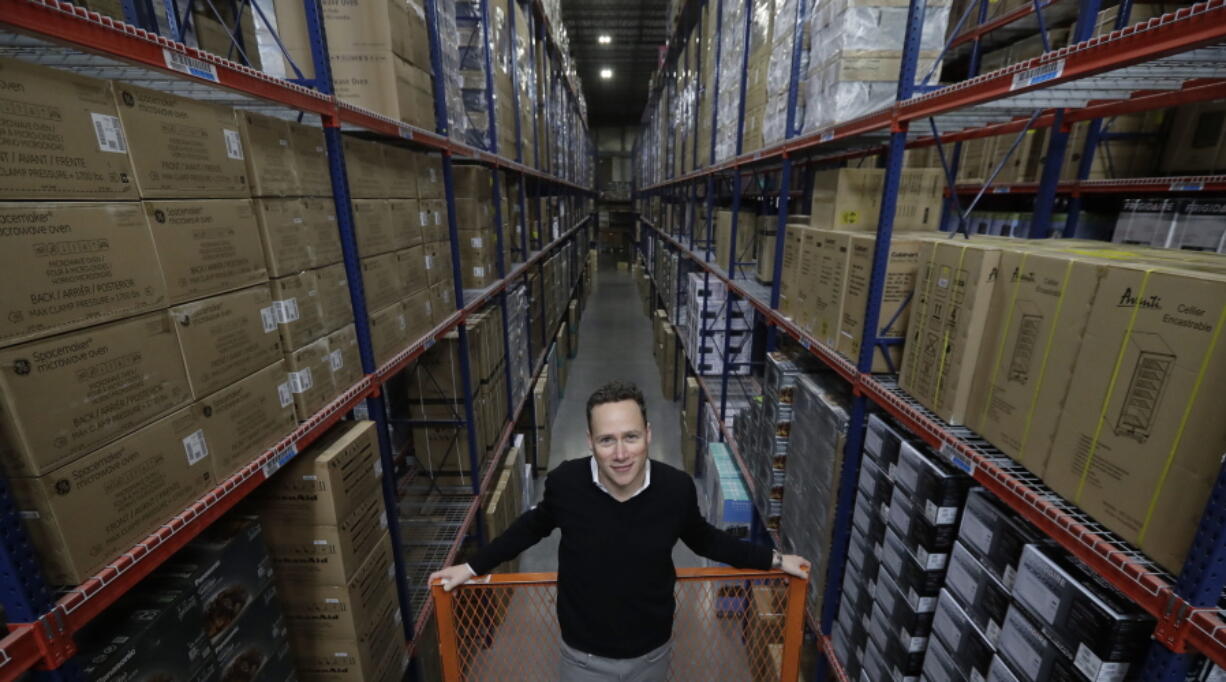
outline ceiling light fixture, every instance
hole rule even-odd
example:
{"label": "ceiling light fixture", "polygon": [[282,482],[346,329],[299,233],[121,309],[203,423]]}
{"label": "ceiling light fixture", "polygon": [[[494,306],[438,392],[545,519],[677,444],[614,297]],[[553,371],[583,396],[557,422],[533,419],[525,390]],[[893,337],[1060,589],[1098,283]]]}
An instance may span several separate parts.
{"label": "ceiling light fixture", "polygon": [[603,34],[598,36],[598,44],[611,44],[611,36],[607,34]]}
{"label": "ceiling light fixture", "polygon": [[601,79],[611,79],[613,76],[613,70],[610,68],[602,68],[599,73]]}

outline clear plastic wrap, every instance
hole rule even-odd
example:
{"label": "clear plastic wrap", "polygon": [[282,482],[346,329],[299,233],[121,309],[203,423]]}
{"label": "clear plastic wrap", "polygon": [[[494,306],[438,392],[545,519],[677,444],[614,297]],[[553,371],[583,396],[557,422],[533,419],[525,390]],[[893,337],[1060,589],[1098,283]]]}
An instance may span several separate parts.
{"label": "clear plastic wrap", "polygon": [[719,100],[717,112],[716,161],[720,162],[736,155],[742,74],[744,70],[745,28],[744,5],[739,2],[727,2],[723,6],[719,68]]}

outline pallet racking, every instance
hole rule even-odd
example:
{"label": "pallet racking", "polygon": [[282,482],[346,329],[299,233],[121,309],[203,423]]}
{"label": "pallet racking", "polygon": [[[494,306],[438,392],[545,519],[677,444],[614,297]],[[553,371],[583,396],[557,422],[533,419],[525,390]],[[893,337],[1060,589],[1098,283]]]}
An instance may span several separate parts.
{"label": "pallet racking", "polygon": [[[467,429],[470,464],[479,471],[465,321],[483,307],[496,302],[505,310],[507,290],[541,270],[545,260],[572,244],[568,301],[580,294],[589,228],[593,146],[587,135],[583,103],[570,69],[552,69],[553,107],[512,97],[516,124],[516,149],[500,154],[492,120],[488,142],[479,148],[451,139],[447,125],[438,22],[439,2],[425,1],[438,129],[424,130],[358,107],[334,96],[320,1],[305,0],[315,78],[301,82],[279,79],[143,29],[139,18],[152,16],[152,0],[127,1],[123,7],[131,25],[58,0],[0,0],[0,54],[105,78],[122,79],[166,92],[291,119],[318,121],[323,130],[364,377],[277,443],[80,585],[59,593],[45,583],[5,481],[0,480],[0,514],[4,515],[0,552],[0,583],[8,634],[0,642],[0,680],[14,680],[35,668],[49,679],[80,679],[72,636],[338,421],[353,411],[377,423],[383,471],[398,471],[389,433],[384,385],[447,334],[458,332],[464,391],[463,428]],[[455,312],[381,366],[374,360],[340,134],[343,130],[440,154],[452,257]],[[481,291],[462,288],[452,168],[458,160],[493,168],[495,206],[501,207],[500,182],[503,172],[518,178],[518,224],[496,210],[494,224],[500,248],[513,226],[520,237],[511,250],[519,262],[507,263],[499,252],[497,281]],[[448,551],[435,559],[449,562],[467,538],[480,535],[477,512],[522,410],[532,405],[530,390],[526,400],[510,400],[496,451],[484,474],[453,499],[460,513],[445,542]],[[399,539],[399,496],[412,470],[383,477],[383,496],[393,543],[397,585],[408,655],[430,614],[429,603],[411,609],[409,576]],[[518,131],[521,107],[544,120],[543,133],[569,124],[579,138],[537,168],[525,164],[525,135]],[[559,31],[541,0],[512,0],[531,23],[529,34],[553,64],[568,63]],[[530,384],[539,376],[557,328],[536,339],[526,330],[532,346]],[[532,231],[527,222],[529,201],[570,223]],[[493,47],[487,38],[484,51],[488,76]],[[549,143],[533,132],[529,141],[538,148]],[[504,349],[509,341],[505,314],[501,337]],[[426,588],[421,566],[411,574]],[[493,110],[493,88],[486,88],[487,105]],[[480,0],[480,8],[488,18],[489,0]]]}
{"label": "pallet racking", "polygon": [[[945,211],[960,229],[982,195],[990,193],[1034,195],[1036,210],[1029,237],[1048,237],[1052,231],[1052,206],[1057,195],[1070,197],[1065,236],[1075,235],[1082,194],[1202,194],[1222,190],[1222,176],[1088,180],[1101,118],[1226,97],[1226,3],[1212,0],[1129,26],[1130,2],[1121,2],[1112,32],[1092,38],[1098,0],[1034,2],[986,22],[987,2],[969,2],[941,49],[942,58],[958,54],[968,59],[968,79],[939,87],[917,77],[925,0],[910,1],[895,101],[855,118],[802,133],[797,125],[801,35],[807,3],[797,3],[797,16],[784,18],[794,32],[783,141],[744,153],[746,64],[731,75],[741,92],[723,90],[719,60],[723,30],[714,33],[714,82],[705,82],[701,50],[678,63],[685,37],[703,29],[704,7],[719,21],[731,3],[742,3],[747,36],[754,0],[695,0],[681,4],[663,69],[656,76],[637,150],[636,189],[644,255],[660,247],[679,257],[677,282],[688,269],[727,287],[727,306],[740,299],[754,306],[759,326],[767,328],[766,350],[775,350],[783,333],[848,381],[855,395],[839,490],[835,532],[823,611],[808,616],[829,666],[821,668],[818,679],[847,679],[829,645],[845,558],[866,413],[870,406],[888,413],[1159,620],[1140,679],[1174,682],[1185,678],[1193,651],[1226,666],[1226,622],[1218,604],[1224,587],[1226,471],[1219,475],[1181,576],[1172,577],[966,428],[947,424],[900,390],[893,376],[871,373],[874,354],[882,345],[869,322],[858,357],[851,361],[811,337],[779,312],[781,267],[767,287],[742,274],[747,264],[735,259],[741,203],[749,184],[778,212],[773,263],[781,263],[790,201],[809,197],[814,169],[877,156],[885,172],[866,320],[878,319],[905,150],[936,146],[947,185]],[[1039,183],[993,186],[1003,160],[985,184],[956,185],[960,142],[977,138],[1023,134],[1043,127],[1052,129]],[[678,95],[674,76],[689,69],[701,88],[713,89],[709,140],[693,141],[691,171],[683,172],[645,152],[678,149],[675,126],[660,125],[652,110],[669,111]],[[1004,31],[1030,30],[1046,39],[1048,22],[1073,21],[1071,45],[984,74],[977,71],[983,50]],[[1088,120],[1092,126],[1075,181],[1060,182],[1069,124]],[[737,95],[735,153],[717,161],[716,139],[719,98]],[[731,246],[726,263],[713,258],[713,209],[717,195],[731,205]],[[729,375],[726,365],[716,387],[704,381],[705,405],[724,422]],[[981,16],[975,28],[962,28],[977,8]],[[703,204],[706,225],[695,224]],[[663,220],[662,205],[676,218]],[[968,207],[959,197],[974,196]]]}

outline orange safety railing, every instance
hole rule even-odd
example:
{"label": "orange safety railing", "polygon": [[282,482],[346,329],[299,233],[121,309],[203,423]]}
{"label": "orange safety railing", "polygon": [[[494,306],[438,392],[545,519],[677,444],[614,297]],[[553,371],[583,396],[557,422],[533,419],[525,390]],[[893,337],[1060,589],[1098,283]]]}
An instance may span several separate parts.
{"label": "orange safety railing", "polygon": [[[782,572],[720,568],[678,569],[670,680],[681,682],[719,680],[796,681],[798,676],[807,581],[790,577]],[[557,679],[561,641],[556,614],[556,573],[497,574],[466,584],[448,594],[437,580],[432,586],[442,668],[445,682],[542,681]]]}

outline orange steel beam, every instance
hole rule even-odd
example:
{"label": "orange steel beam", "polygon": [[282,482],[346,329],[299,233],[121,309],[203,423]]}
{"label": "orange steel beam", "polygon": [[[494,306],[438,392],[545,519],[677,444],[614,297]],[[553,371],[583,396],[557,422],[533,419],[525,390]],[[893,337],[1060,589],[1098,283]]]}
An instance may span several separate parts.
{"label": "orange steel beam", "polygon": [[435,612],[438,628],[438,636],[444,679],[448,682],[459,682],[461,678],[461,672],[455,626],[453,615],[454,609],[454,601],[451,593],[443,589],[441,580],[436,580],[431,583],[432,597],[436,604]]}

